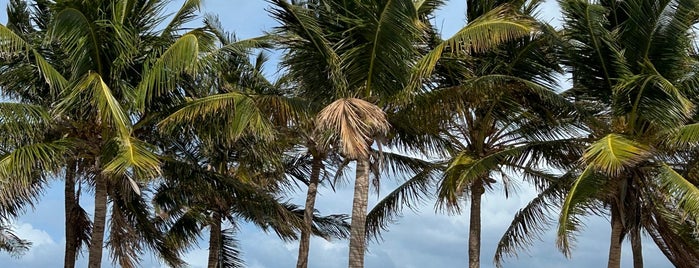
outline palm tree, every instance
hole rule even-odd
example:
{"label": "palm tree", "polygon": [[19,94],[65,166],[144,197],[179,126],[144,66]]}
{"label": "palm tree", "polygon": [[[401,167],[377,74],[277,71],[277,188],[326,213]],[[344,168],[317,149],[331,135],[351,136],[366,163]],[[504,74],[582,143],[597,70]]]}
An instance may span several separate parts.
{"label": "palm tree", "polygon": [[[22,57],[10,56],[2,57],[2,66],[7,67],[2,73],[3,96],[9,99],[32,104],[41,107],[47,107],[57,100],[56,92],[52,92],[49,85],[45,83],[36,69]],[[27,110],[15,103],[3,103],[3,117],[4,134],[2,146],[4,156],[22,143],[28,143],[32,140],[37,141],[52,139],[45,136],[54,131],[58,131],[66,125],[50,124],[47,116],[42,117],[41,113],[32,115],[31,110]],[[87,245],[91,225],[88,214],[80,206],[75,194],[75,171],[76,163],[71,163],[65,173],[65,223],[66,242],[64,267],[73,267],[80,248]],[[46,1],[37,1],[31,11],[25,1],[12,0],[8,5],[8,20],[7,27],[31,43],[41,44],[45,37],[50,19],[52,15]],[[24,199],[18,196],[12,195],[10,189],[21,189],[8,185],[4,188],[7,193],[5,202],[15,199]],[[46,186],[43,182],[43,178],[39,178],[32,185],[38,188],[42,188]],[[16,208],[12,203],[4,203],[2,208]],[[35,194],[40,192],[35,190],[23,191],[18,193]],[[30,130],[33,135],[29,136],[22,132]],[[57,59],[62,55],[54,54],[52,58]],[[46,49],[52,49],[56,46],[50,45]],[[31,139],[22,138],[20,137],[31,137]],[[21,87],[23,90],[14,90]]]}
{"label": "palm tree", "polygon": [[[498,177],[503,181],[506,197],[510,191],[511,172],[522,173],[527,180],[540,187],[547,185],[555,176],[539,169],[546,162],[556,165],[563,165],[567,154],[575,154],[577,150],[569,145],[567,132],[576,130],[565,123],[552,120],[572,111],[571,105],[552,91],[555,73],[560,72],[555,55],[555,41],[553,30],[545,24],[538,24],[531,33],[493,42],[500,45],[491,51],[481,47],[462,47],[453,38],[443,41],[436,35],[427,37],[432,43],[425,59],[434,58],[437,53],[444,54],[444,59],[438,61],[433,73],[425,83],[426,87],[425,93],[416,96],[411,106],[391,117],[409,118],[410,126],[403,126],[406,130],[420,128],[422,135],[433,131],[431,142],[404,134],[397,134],[396,141],[410,138],[399,143],[427,144],[426,154],[437,151],[436,156],[447,159],[442,167],[433,167],[420,172],[381,201],[372,211],[372,234],[378,229],[374,216],[393,218],[401,206],[410,204],[406,200],[423,198],[434,183],[439,181],[440,208],[445,208],[451,211],[460,211],[459,202],[464,191],[471,191],[471,218],[469,241],[469,265],[477,268],[480,264],[480,199],[485,190],[492,187]],[[460,33],[474,33],[476,29],[510,23],[516,25],[533,27],[533,19],[525,14],[533,14],[539,2],[533,2],[528,4],[499,2],[487,7],[469,6],[469,23]],[[435,170],[442,170],[445,176],[440,180],[433,178]],[[556,113],[547,111],[546,107],[557,107]],[[391,120],[392,125],[401,126],[400,121]],[[420,63],[426,65],[427,60]]]}
{"label": "palm tree", "polygon": [[[161,24],[164,18],[161,12],[165,1],[37,1],[37,10],[51,15],[45,17],[37,16],[41,43],[16,30],[0,25],[1,52],[3,56],[20,62],[16,68],[25,68],[31,76],[21,76],[7,82],[4,92],[19,99],[23,108],[30,108],[49,121],[45,124],[59,127],[52,129],[40,139],[28,140],[9,148],[3,157],[2,174],[15,180],[30,181],[36,173],[51,177],[63,169],[67,170],[67,209],[72,201],[71,177],[79,176],[95,188],[95,208],[92,232],[90,236],[89,267],[99,267],[101,262],[109,194],[113,202],[113,216],[123,217],[121,221],[112,221],[109,245],[113,251],[114,261],[125,267],[133,267],[137,261],[140,250],[139,241],[145,241],[173,266],[180,261],[158,245],[160,235],[143,233],[153,228],[136,228],[140,235],[129,235],[129,224],[127,215],[134,216],[139,224],[150,224],[140,192],[139,181],[143,182],[159,174],[159,161],[151,146],[136,137],[140,127],[147,127],[146,120],[166,96],[173,97],[179,92],[171,91],[181,74],[194,69],[199,47],[206,49],[206,43],[198,29],[183,35],[182,25],[191,20],[199,5],[199,1],[187,1],[168,24]],[[66,250],[66,265],[74,265],[75,250]],[[37,124],[16,130],[34,134]],[[136,204],[141,210],[125,214],[124,208]],[[74,246],[75,238],[69,238],[67,247]],[[19,69],[7,68],[6,76]],[[43,90],[47,95],[36,95],[37,90]],[[36,99],[42,106],[32,104]]]}
{"label": "palm tree", "polygon": [[[639,228],[646,228],[662,249],[678,241],[660,239],[658,222],[678,222],[667,217],[667,210],[684,213],[694,218],[697,189],[679,170],[672,160],[677,149],[677,143],[666,141],[665,136],[678,136],[680,140],[688,140],[695,133],[677,129],[692,128],[684,126],[693,115],[694,105],[690,100],[695,97],[694,89],[697,79],[690,66],[695,65],[692,36],[697,4],[692,1],[625,1],[592,3],[574,0],[561,2],[565,17],[566,63],[573,73],[573,88],[566,93],[577,102],[583,104],[597,119],[588,125],[591,141],[581,159],[580,173],[567,194],[561,209],[558,232],[558,245],[568,256],[570,252],[569,236],[578,228],[580,214],[594,200],[601,200],[611,214],[611,231],[608,267],[620,267],[621,243],[625,235],[630,235],[634,251],[634,267],[641,267]],[[665,238],[670,239],[674,237],[665,233]]]}
{"label": "palm tree", "polygon": [[[166,164],[165,183],[159,188],[156,200],[166,217],[171,230],[171,235],[179,248],[192,244],[198,226],[209,226],[209,267],[236,267],[242,263],[238,256],[239,252],[235,247],[223,247],[225,241],[232,241],[230,234],[239,220],[251,221],[265,230],[272,229],[284,240],[295,239],[297,230],[306,231],[299,217],[306,217],[295,205],[279,202],[277,196],[289,184],[285,178],[288,172],[303,176],[303,168],[288,165],[285,161],[290,160],[292,165],[298,162],[284,154],[294,142],[283,138],[272,138],[276,132],[289,131],[289,123],[302,115],[292,99],[280,92],[279,86],[271,83],[262,76],[262,67],[266,58],[261,52],[254,63],[249,62],[249,51],[255,47],[267,47],[265,37],[238,41],[231,35],[224,33],[216,18],[208,18],[205,22],[218,38],[222,47],[211,57],[209,73],[202,74],[188,91],[199,93],[189,96],[192,100],[177,109],[160,123],[160,127],[168,134],[176,134],[171,130],[176,130],[178,138],[170,144],[172,159]],[[323,218],[312,212],[307,232],[327,238],[347,236],[348,225],[344,221],[344,215],[331,215]],[[221,225],[227,221],[233,229],[222,230]]]}
{"label": "palm tree", "polygon": [[[431,10],[442,1],[421,1],[417,5],[410,1],[306,1],[294,5],[281,0],[272,2],[277,6],[272,15],[283,25],[279,28],[283,35],[291,37],[284,41],[283,48],[290,50],[283,63],[293,80],[301,84],[304,96],[325,106],[316,117],[318,131],[332,134],[331,138],[341,141],[341,151],[347,159],[356,161],[355,195],[353,204],[349,267],[363,267],[366,231],[365,226],[369,185],[369,152],[373,143],[390,129],[384,110],[391,110],[401,103],[409,103],[409,99],[422,82],[421,78],[430,75],[443,50],[465,41],[472,43],[472,49],[479,51],[515,36],[520,36],[529,32],[529,25],[511,22],[504,19],[504,14],[494,14],[486,21],[465,28],[420,59],[420,52],[416,45],[421,43],[426,25],[419,18],[419,11]],[[483,35],[484,31],[491,31],[493,35]]]}

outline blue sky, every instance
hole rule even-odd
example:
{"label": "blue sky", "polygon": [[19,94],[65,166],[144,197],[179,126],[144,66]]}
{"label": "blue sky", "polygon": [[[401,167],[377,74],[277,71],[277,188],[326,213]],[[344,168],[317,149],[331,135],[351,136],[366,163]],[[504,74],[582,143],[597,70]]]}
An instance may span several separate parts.
{"label": "blue sky", "polygon": [[[414,211],[405,211],[405,215],[384,234],[382,242],[370,244],[365,267],[399,268],[422,267],[467,267],[468,215],[443,215],[434,212],[434,201],[428,201]],[[34,242],[32,249],[22,258],[16,259],[0,252],[0,263],[4,267],[28,268],[43,267],[58,267],[62,265],[64,228],[62,186],[59,182],[54,182],[35,209],[28,212],[15,223],[19,235]],[[578,238],[572,259],[567,259],[556,249],[554,232],[549,232],[527,252],[521,253],[518,259],[510,259],[504,267],[531,267],[542,268],[565,267],[603,267],[606,263],[610,226],[605,218],[591,218],[586,221],[586,228]],[[483,232],[482,267],[493,267],[492,260],[496,244],[517,210],[526,204],[535,194],[534,190],[522,184],[518,195],[505,199],[503,193],[497,190],[485,196],[483,202]],[[225,28],[236,33],[241,38],[253,37],[276,26],[275,21],[269,18],[266,12],[267,3],[262,0],[205,0],[204,11],[219,15]],[[255,268],[294,267],[298,247],[295,242],[285,243],[271,234],[266,234],[251,226],[243,224],[239,234],[244,257],[248,267]],[[329,241],[313,238],[311,246],[310,267],[319,268],[347,267],[347,241]],[[327,188],[321,189],[317,207],[323,214],[351,212],[352,187],[346,186],[334,192]],[[436,23],[442,26],[443,35],[452,34],[464,24],[465,0],[449,0],[447,6],[438,12]],[[645,267],[672,267],[647,236],[644,240]],[[185,258],[192,267],[206,267],[206,243],[202,242],[199,249],[192,250]],[[542,7],[542,18],[556,25],[560,25],[557,4],[550,0]],[[629,243],[624,246],[622,267],[632,267]],[[149,256],[145,256],[141,267],[165,267]],[[300,205],[303,200],[304,192],[300,191],[290,199]],[[383,183],[384,192],[396,183],[387,178]],[[0,22],[7,22],[4,8],[0,15]],[[85,255],[79,262],[78,267],[86,266]],[[110,267],[109,256],[105,253],[105,267]],[[92,212],[92,204],[84,203],[86,210]],[[370,206],[378,200],[374,194],[370,199]],[[273,65],[266,72],[271,75],[276,71]],[[8,0],[0,0],[0,6],[6,7]],[[91,200],[86,194],[81,200]],[[179,4],[182,0],[173,2]]]}

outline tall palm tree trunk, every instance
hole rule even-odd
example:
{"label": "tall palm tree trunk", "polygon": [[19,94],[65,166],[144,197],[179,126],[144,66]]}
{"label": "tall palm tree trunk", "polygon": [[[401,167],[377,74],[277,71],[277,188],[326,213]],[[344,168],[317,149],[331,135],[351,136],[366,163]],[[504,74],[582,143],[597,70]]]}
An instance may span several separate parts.
{"label": "tall palm tree trunk", "polygon": [[320,176],[320,172],[322,168],[322,159],[319,157],[313,156],[312,168],[308,188],[306,201],[304,211],[304,223],[305,227],[301,233],[301,238],[299,246],[299,253],[297,263],[297,268],[306,268],[308,265],[308,258],[310,246],[310,239],[314,208]]}
{"label": "tall palm tree trunk", "polygon": [[69,161],[66,170],[64,190],[65,227],[65,237],[66,241],[64,259],[64,268],[74,268],[77,256],[77,251],[79,243],[75,227],[75,208],[77,205],[77,201],[75,193],[75,189],[76,161]]}
{"label": "tall palm tree trunk", "polygon": [[89,249],[88,268],[97,268],[101,267],[103,248],[103,242],[105,230],[107,209],[107,195],[108,197],[106,177],[100,174],[95,177],[95,202],[93,225]]}
{"label": "tall palm tree trunk", "polygon": [[478,180],[473,184],[471,191],[470,218],[469,231],[469,268],[480,268],[481,229],[481,199],[485,190],[482,181]]}
{"label": "tall palm tree trunk", "polygon": [[632,249],[633,257],[633,262],[634,268],[643,268],[644,264],[643,264],[642,241],[641,236],[640,227],[635,227],[631,230],[630,235],[630,240]]}
{"label": "tall palm tree trunk", "polygon": [[612,202],[611,209],[611,226],[612,228],[611,232],[609,254],[608,264],[608,268],[620,268],[621,258],[622,236],[623,229],[623,225],[621,216],[619,212],[619,207],[616,202]]}
{"label": "tall palm tree trunk", "polygon": [[357,161],[355,185],[351,221],[349,260],[349,268],[364,268],[364,256],[366,244],[366,236],[365,225],[368,201],[369,181],[369,163],[368,159],[359,159]]}
{"label": "tall palm tree trunk", "polygon": [[214,212],[212,216],[212,221],[210,224],[209,252],[208,259],[208,268],[216,268],[218,267],[220,256],[219,258],[221,243],[221,236],[222,232],[221,227],[221,216],[219,212]]}

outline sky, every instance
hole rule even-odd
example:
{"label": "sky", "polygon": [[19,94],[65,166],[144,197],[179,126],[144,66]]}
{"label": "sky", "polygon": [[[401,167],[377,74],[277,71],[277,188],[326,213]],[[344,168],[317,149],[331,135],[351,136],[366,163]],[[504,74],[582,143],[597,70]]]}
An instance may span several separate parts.
{"label": "sky", "polygon": [[[443,267],[466,267],[468,262],[468,215],[447,215],[435,212],[433,200],[428,200],[414,210],[406,210],[403,216],[384,233],[382,242],[371,242],[366,259],[366,267],[396,268]],[[34,210],[29,211],[14,223],[18,235],[35,243],[29,252],[20,258],[14,258],[0,251],[0,266],[20,268],[58,267],[62,265],[64,242],[63,196],[61,182],[55,181]],[[555,248],[555,233],[551,231],[545,233],[535,245],[515,259],[508,259],[504,267],[541,268],[568,267],[602,267],[606,265],[610,229],[608,220],[601,217],[592,217],[585,220],[585,228],[578,237],[571,259],[567,259]],[[501,191],[496,190],[485,195],[483,201],[482,227],[483,226],[481,263],[484,268],[494,267],[492,260],[496,245],[515,213],[535,196],[535,191],[523,184],[516,195],[511,195],[507,200]],[[277,23],[266,14],[267,2],[260,0],[204,0],[203,11],[219,15],[225,29],[235,33],[240,38],[250,38],[272,29]],[[285,243],[272,234],[267,234],[251,225],[243,224],[239,233],[240,244],[247,267],[256,268],[294,267],[298,249],[297,242]],[[311,242],[310,268],[331,268],[347,266],[348,240],[327,241],[314,237]],[[352,201],[352,186],[348,185],[334,192],[328,188],[320,189],[316,207],[324,214],[350,214]],[[441,27],[443,36],[451,35],[465,23],[465,0],[448,0],[446,6],[439,10],[435,23]],[[646,267],[672,267],[648,237],[644,237],[643,249]],[[194,268],[206,267],[207,241],[201,241],[199,249],[194,249],[185,256],[185,260]],[[560,25],[560,12],[555,1],[548,0],[541,8],[541,18],[555,25]],[[389,177],[382,181],[382,194],[369,196],[371,207],[397,183]],[[622,267],[633,267],[629,243],[624,244]],[[150,256],[144,256],[141,267],[166,267]],[[299,191],[289,199],[298,204],[303,204],[305,191]],[[83,254],[76,267],[85,267],[87,255]],[[105,250],[104,267],[113,267],[109,262],[109,256]],[[276,70],[274,66],[269,66],[266,73],[273,76]],[[87,211],[92,211],[93,205],[86,201],[83,205]],[[0,14],[0,22],[5,23],[7,18],[3,10]],[[0,6],[5,7],[9,0],[0,0]],[[81,200],[88,201],[92,198],[84,195]],[[173,5],[182,3],[174,0]],[[562,88],[568,83],[563,80]]]}

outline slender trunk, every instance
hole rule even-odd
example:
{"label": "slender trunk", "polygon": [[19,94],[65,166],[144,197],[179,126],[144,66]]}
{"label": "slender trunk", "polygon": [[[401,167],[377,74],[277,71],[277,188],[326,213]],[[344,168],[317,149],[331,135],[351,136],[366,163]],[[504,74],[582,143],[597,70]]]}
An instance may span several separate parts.
{"label": "slender trunk", "polygon": [[349,268],[364,268],[364,256],[366,245],[366,235],[365,226],[367,209],[369,185],[369,163],[368,159],[357,160],[355,185],[351,221],[350,241],[349,250]]}
{"label": "slender trunk", "polygon": [[310,239],[314,208],[319,180],[322,167],[322,158],[314,156],[312,166],[311,174],[309,182],[306,201],[304,211],[304,228],[301,233],[301,238],[299,246],[299,253],[297,263],[297,268],[306,268],[308,265],[308,259],[310,244]]}
{"label": "slender trunk", "polygon": [[481,199],[485,190],[482,181],[478,180],[472,185],[471,194],[469,234],[469,268],[479,268],[480,266],[481,231]]}
{"label": "slender trunk", "polygon": [[108,195],[106,178],[99,173],[95,178],[95,202],[93,226],[90,243],[88,265],[89,268],[97,268],[101,267],[103,248],[103,242],[105,230],[107,209],[107,197]]}
{"label": "slender trunk", "polygon": [[611,232],[609,254],[608,264],[608,268],[620,268],[621,258],[622,237],[623,227],[622,219],[620,214],[618,205],[614,202],[612,202],[611,211],[611,225],[612,229]]}
{"label": "slender trunk", "polygon": [[212,218],[213,218],[210,224],[209,252],[208,261],[208,268],[215,268],[219,267],[220,252],[221,242],[221,216],[218,212],[214,212]]}
{"label": "slender trunk", "polygon": [[75,228],[75,208],[77,205],[77,201],[75,193],[75,177],[76,161],[69,161],[66,170],[64,192],[65,225],[65,237],[66,241],[64,259],[64,268],[74,268],[77,256],[77,251],[79,243]]}
{"label": "slender trunk", "polygon": [[634,227],[632,231],[631,229],[630,236],[630,240],[632,248],[634,268],[643,268],[643,263],[642,242],[640,230],[640,227]]}

